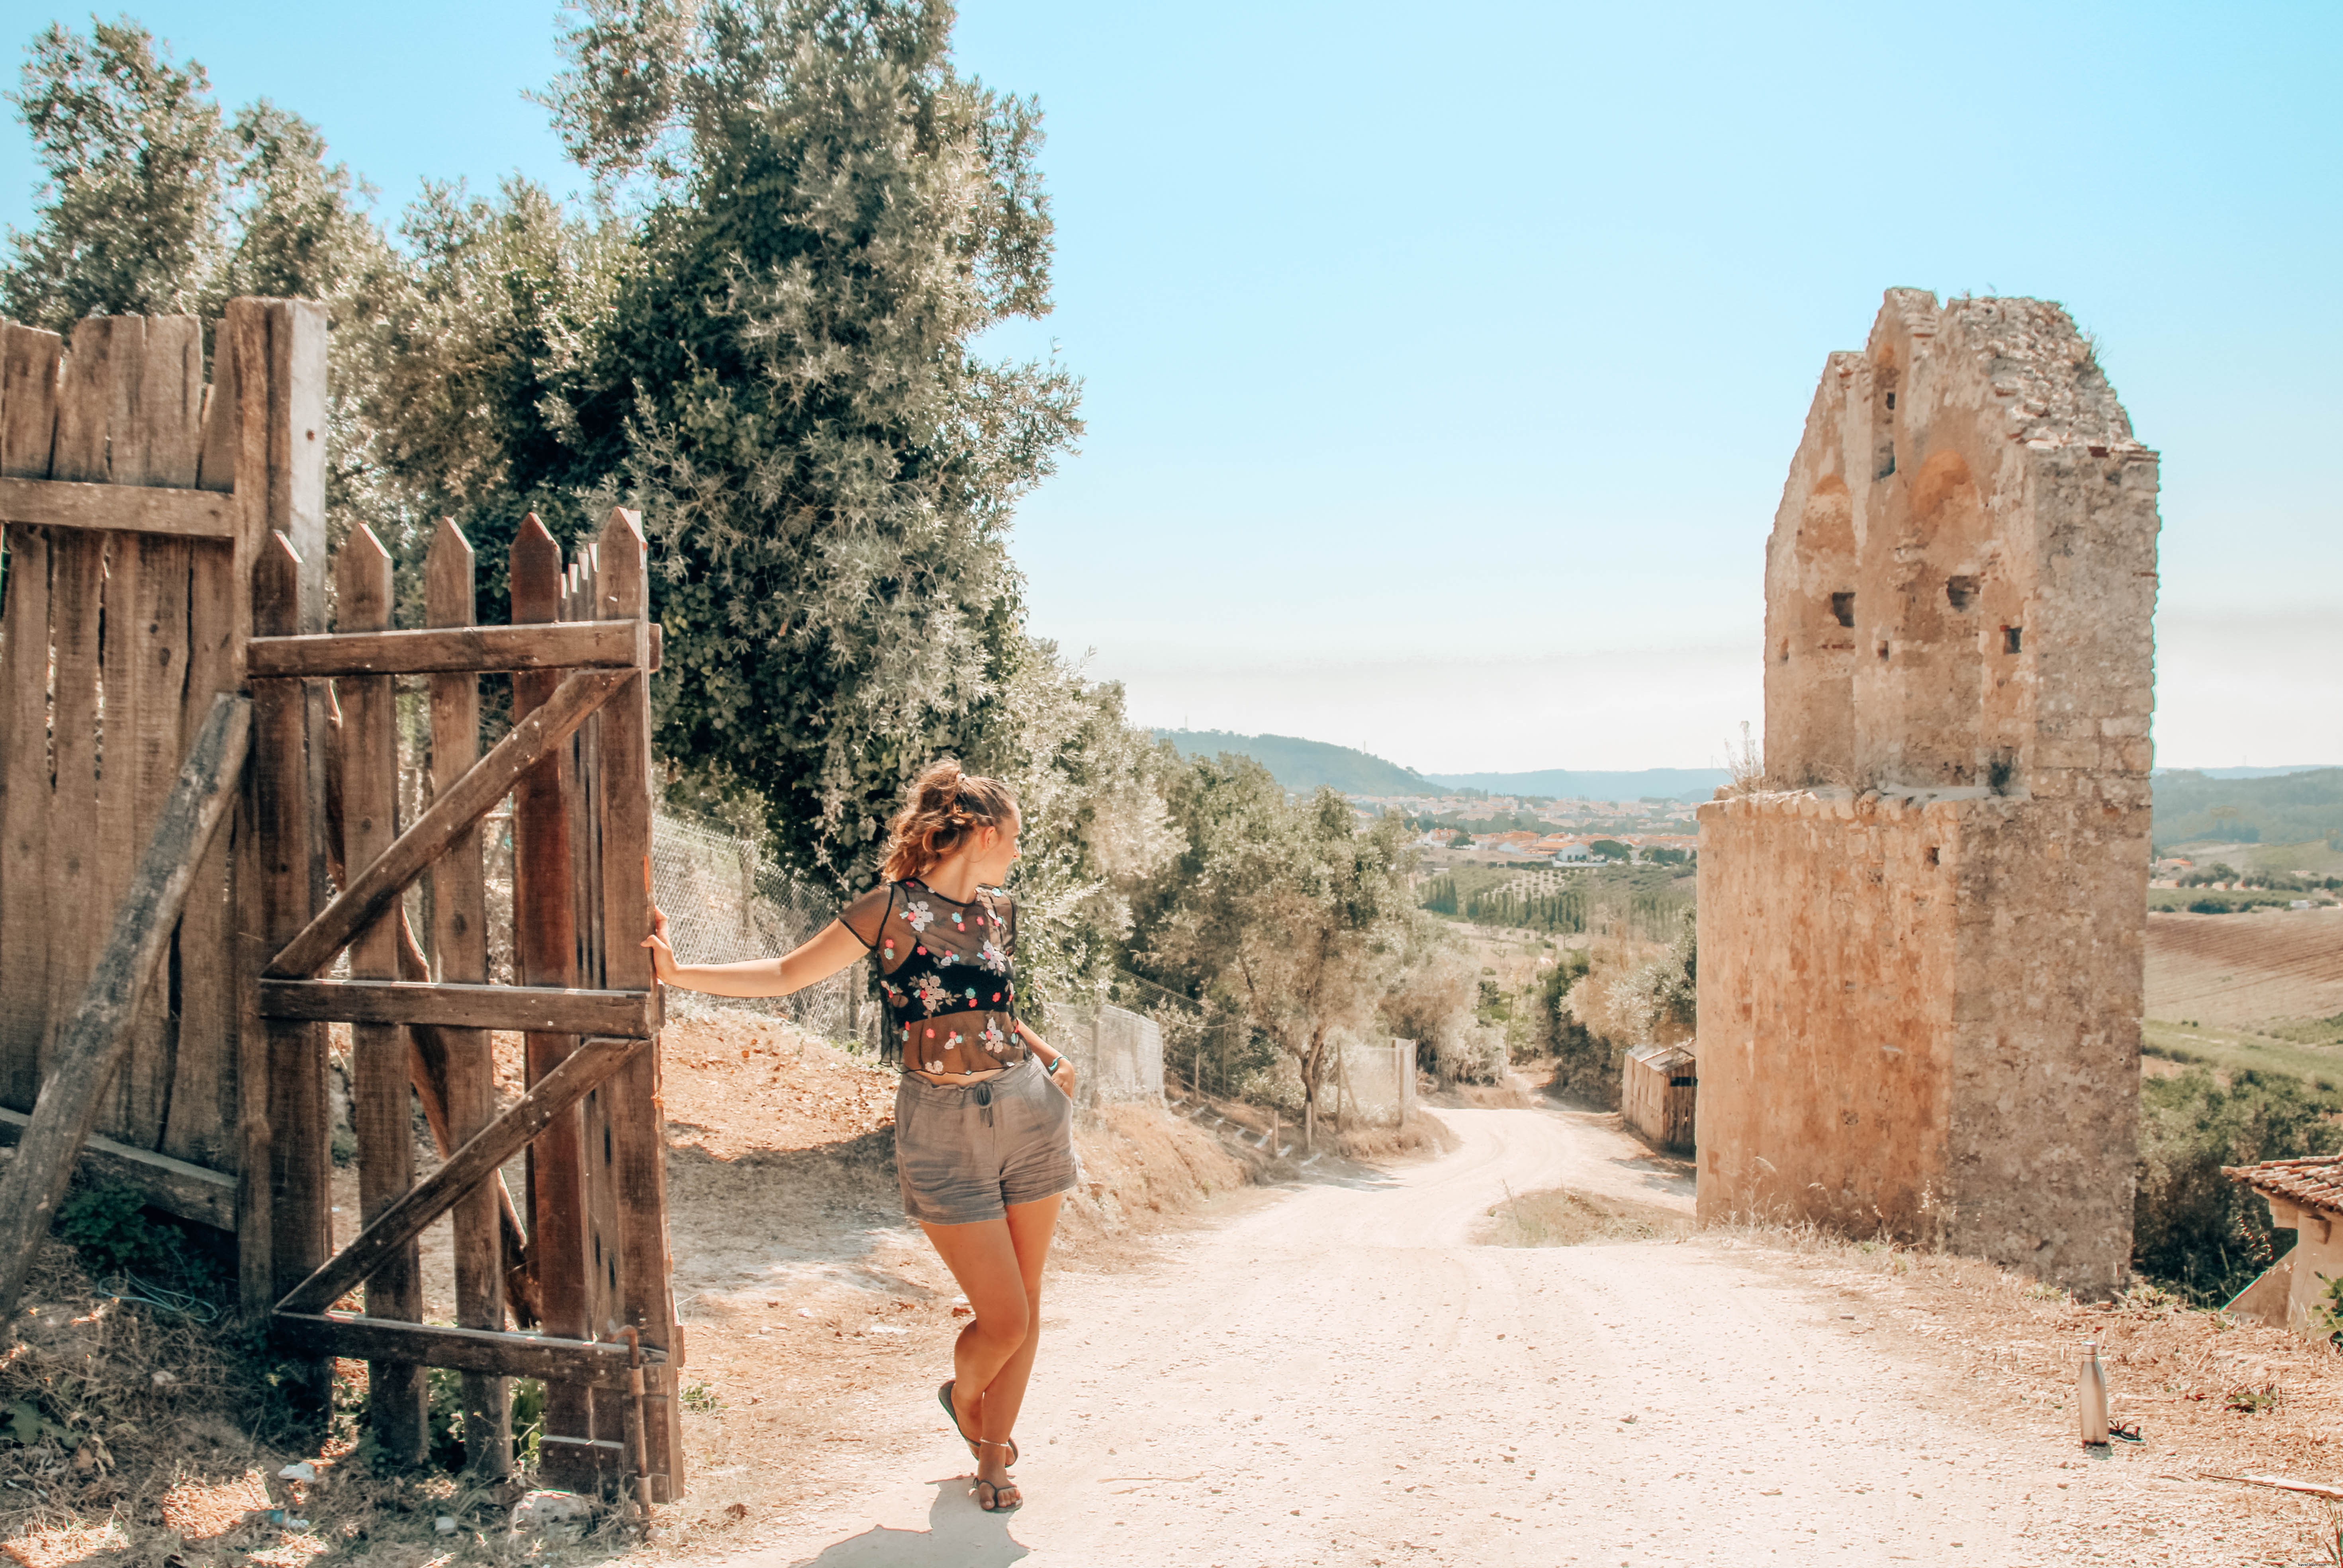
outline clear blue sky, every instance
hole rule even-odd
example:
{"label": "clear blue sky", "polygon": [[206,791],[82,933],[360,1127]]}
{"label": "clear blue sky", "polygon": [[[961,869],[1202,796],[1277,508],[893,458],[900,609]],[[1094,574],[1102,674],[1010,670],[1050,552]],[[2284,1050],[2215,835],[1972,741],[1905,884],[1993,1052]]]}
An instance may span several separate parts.
{"label": "clear blue sky", "polygon": [[[1426,770],[1705,765],[1759,709],[1762,545],[1824,355],[1860,344],[1886,286],[2056,297],[2093,332],[2140,436],[2165,455],[2158,761],[2176,766],[2343,762],[2343,501],[2329,461],[2343,418],[2335,260],[2343,253],[2343,7],[2324,5],[1625,7],[1219,4],[1161,6],[972,0],[960,19],[961,62],[997,86],[1041,97],[1059,233],[1056,316],[1005,347],[1058,353],[1088,381],[1084,451],[1023,508],[1017,538],[1037,629],[1128,683],[1134,716],[1157,724],[1284,732],[1359,745]],[[549,5],[413,0],[394,8],[168,2],[133,12],[207,64],[226,103],[266,94],[313,118],[394,209],[426,175],[491,181],[508,168],[575,186],[526,90],[554,69]],[[22,136],[0,137],[0,218],[25,222],[33,169]],[[6,33],[24,39],[54,11],[19,2]]]}

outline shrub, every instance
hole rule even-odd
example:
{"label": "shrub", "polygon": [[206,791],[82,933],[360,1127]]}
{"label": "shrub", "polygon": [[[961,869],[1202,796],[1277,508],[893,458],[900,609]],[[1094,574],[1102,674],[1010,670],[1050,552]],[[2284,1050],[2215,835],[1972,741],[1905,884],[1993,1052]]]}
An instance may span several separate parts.
{"label": "shrub", "polygon": [[2343,1130],[2329,1119],[2343,1102],[2291,1077],[2240,1070],[2227,1086],[2201,1067],[2173,1078],[2147,1080],[2142,1085],[2138,1182],[2135,1203],[2135,1267],[2146,1278],[2171,1288],[2197,1305],[2218,1305],[2248,1284],[2277,1255],[2264,1201],[2221,1173],[2223,1167],[2343,1150]]}

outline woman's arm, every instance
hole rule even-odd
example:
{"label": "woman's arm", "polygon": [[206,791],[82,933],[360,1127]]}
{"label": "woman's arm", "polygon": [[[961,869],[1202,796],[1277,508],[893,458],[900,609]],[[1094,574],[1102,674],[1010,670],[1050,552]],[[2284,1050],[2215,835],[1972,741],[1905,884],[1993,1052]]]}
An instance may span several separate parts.
{"label": "woman's arm", "polygon": [[653,933],[640,944],[651,951],[655,973],[661,983],[716,995],[746,998],[787,995],[833,976],[864,956],[868,949],[841,921],[834,920],[802,945],[785,956],[725,964],[683,965],[677,961],[668,940],[669,919],[654,906]]}
{"label": "woman's arm", "polygon": [[1050,1046],[1020,1020],[1012,1026],[1041,1059],[1052,1082],[1071,1097],[1073,1091],[1077,1077],[1077,1068],[1069,1054]]}

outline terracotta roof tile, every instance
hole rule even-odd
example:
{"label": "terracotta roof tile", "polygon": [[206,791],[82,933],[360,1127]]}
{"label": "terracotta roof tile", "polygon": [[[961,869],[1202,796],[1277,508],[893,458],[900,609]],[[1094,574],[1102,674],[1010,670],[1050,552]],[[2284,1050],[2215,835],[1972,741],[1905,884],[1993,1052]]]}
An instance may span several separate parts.
{"label": "terracotta roof tile", "polygon": [[2343,1155],[2323,1155],[2224,1168],[2224,1174],[2266,1195],[2300,1205],[2343,1216]]}

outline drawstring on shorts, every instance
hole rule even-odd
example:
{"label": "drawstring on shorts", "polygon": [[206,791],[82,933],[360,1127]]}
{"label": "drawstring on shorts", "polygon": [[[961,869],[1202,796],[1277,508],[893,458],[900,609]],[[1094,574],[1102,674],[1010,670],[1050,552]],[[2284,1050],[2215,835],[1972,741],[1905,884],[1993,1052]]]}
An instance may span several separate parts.
{"label": "drawstring on shorts", "polygon": [[983,1123],[989,1128],[994,1126],[990,1080],[970,1084],[976,1104],[981,1109]]}

